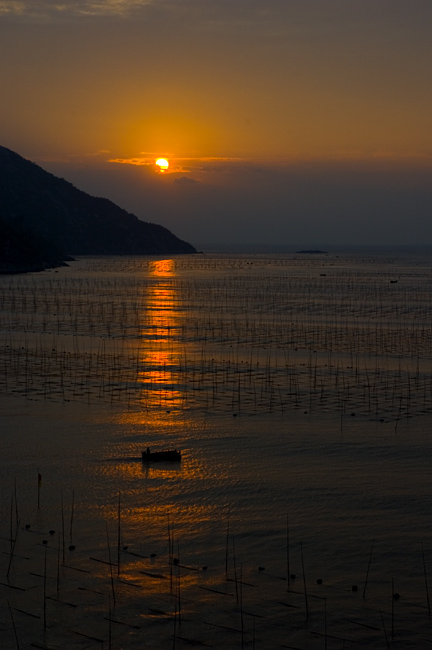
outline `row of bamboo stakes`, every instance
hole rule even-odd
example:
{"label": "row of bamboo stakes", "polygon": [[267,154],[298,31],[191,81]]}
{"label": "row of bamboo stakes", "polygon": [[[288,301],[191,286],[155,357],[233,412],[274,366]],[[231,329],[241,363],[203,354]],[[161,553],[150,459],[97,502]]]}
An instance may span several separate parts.
{"label": "row of bamboo stakes", "polygon": [[[151,262],[146,262],[147,273],[133,274],[116,272],[34,276],[3,279],[0,301],[0,392],[35,398],[94,401],[99,400],[141,405],[147,409],[194,409],[254,412],[302,410],[337,410],[343,416],[353,414],[394,420],[432,411],[432,298],[430,273],[422,268],[407,273],[395,282],[391,265],[373,270],[351,269],[346,272],[330,266],[322,278],[318,260],[310,262],[306,274],[304,261],[280,260],[254,261],[253,273],[240,272],[251,263],[245,260],[182,259],[175,264],[187,272],[151,275]],[[239,273],[228,273],[231,265]]]}

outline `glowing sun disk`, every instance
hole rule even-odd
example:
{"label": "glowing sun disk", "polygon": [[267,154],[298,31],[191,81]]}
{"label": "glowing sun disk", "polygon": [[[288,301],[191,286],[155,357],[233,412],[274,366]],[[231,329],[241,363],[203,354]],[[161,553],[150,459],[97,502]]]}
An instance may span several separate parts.
{"label": "glowing sun disk", "polygon": [[164,171],[168,169],[169,165],[169,161],[163,158],[158,158],[160,159],[157,159],[155,164],[158,166],[161,171]]}

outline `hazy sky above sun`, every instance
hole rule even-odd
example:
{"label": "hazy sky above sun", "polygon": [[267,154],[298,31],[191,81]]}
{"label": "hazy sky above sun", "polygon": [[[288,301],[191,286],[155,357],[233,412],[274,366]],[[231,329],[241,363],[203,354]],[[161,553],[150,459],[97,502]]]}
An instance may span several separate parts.
{"label": "hazy sky above sun", "polygon": [[[430,72],[432,57],[432,0],[0,0],[0,143],[93,194],[104,195],[146,220],[161,223],[192,243],[352,243],[432,243],[432,82]],[[153,164],[157,158],[167,158],[170,167],[163,172]]]}

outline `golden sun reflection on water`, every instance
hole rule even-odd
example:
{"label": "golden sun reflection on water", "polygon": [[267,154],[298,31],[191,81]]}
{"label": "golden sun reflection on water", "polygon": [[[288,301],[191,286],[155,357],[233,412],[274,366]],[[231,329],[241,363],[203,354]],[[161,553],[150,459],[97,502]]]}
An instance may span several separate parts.
{"label": "golden sun reflection on water", "polygon": [[142,384],[142,400],[145,404],[147,409],[180,409],[182,405],[182,393],[178,388],[178,379],[174,370],[179,367],[181,359],[181,353],[179,341],[179,329],[182,324],[182,319],[178,305],[178,299],[175,282],[175,260],[159,260],[151,262],[149,269],[150,282],[147,289],[146,300],[146,310],[143,314],[141,333],[143,344],[141,350],[139,380]]}
{"label": "golden sun reflection on water", "polygon": [[175,261],[172,259],[166,259],[162,260],[151,261],[149,264],[149,269],[150,273],[154,276],[159,276],[166,277],[170,275],[175,275]]}
{"label": "golden sun reflection on water", "polygon": [[[202,525],[215,519],[215,505],[210,503],[189,502],[185,497],[192,487],[209,478],[213,471],[195,454],[190,454],[190,439],[199,435],[201,427],[197,420],[188,418],[184,410],[184,391],[179,379],[184,347],[181,342],[182,314],[179,303],[175,264],[174,260],[159,260],[150,263],[141,319],[138,380],[141,385],[141,402],[139,408],[125,409],[115,417],[121,433],[117,440],[118,447],[113,456],[92,469],[103,478],[108,491],[102,510],[93,513],[114,525],[117,519],[117,495],[121,491],[122,515],[122,526],[128,529],[130,537],[138,540],[143,529],[152,540],[165,540],[168,521],[175,522],[184,539],[199,536]],[[149,445],[152,449],[175,448],[182,450],[182,460],[178,463],[145,464],[141,463],[141,453]],[[130,558],[123,568],[132,581],[137,562]],[[155,589],[159,589],[159,579],[155,579]],[[149,584],[152,580],[148,575],[146,580]]]}

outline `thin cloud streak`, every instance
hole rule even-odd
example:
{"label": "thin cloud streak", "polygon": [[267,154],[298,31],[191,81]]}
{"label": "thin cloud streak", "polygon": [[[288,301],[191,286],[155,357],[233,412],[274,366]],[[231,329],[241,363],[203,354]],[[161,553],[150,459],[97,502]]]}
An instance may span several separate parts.
{"label": "thin cloud streak", "polygon": [[[0,0],[0,17],[7,16],[22,18],[29,22],[42,19],[52,19],[68,17],[119,16],[126,16],[142,8],[153,6],[175,11],[179,15],[187,13],[189,17],[207,24],[217,30],[221,27],[226,31],[227,23],[224,15],[227,10],[235,13],[237,19],[228,22],[228,26],[238,26],[242,24],[246,26],[253,24],[257,13],[262,21],[271,9],[264,12],[257,2],[253,7],[254,0],[246,0],[238,3],[237,7],[233,7],[231,3],[215,2],[206,2],[204,8],[202,0],[69,0],[65,2],[58,2],[54,0]],[[273,3],[273,10],[277,8],[278,2]]]}
{"label": "thin cloud streak", "polygon": [[[321,0],[316,4],[315,0],[305,8],[299,7],[296,0],[269,0],[263,5],[262,0],[238,0],[234,3],[230,0],[161,0],[68,0],[61,2],[54,0],[0,0],[0,16],[15,16],[30,22],[34,20],[73,17],[114,16],[126,16],[149,6],[157,7],[172,12],[176,17],[187,16],[188,20],[196,21],[213,32],[241,32],[255,26],[258,21],[263,32],[281,36],[286,35],[287,24],[279,21],[274,22],[275,16],[289,18],[289,31],[301,37],[310,32],[315,33],[316,21],[322,26],[322,22],[332,10],[335,0],[329,0],[330,11],[322,7]],[[333,20],[328,20],[328,29],[334,29]]]}
{"label": "thin cloud streak", "polygon": [[117,158],[110,159],[106,162],[114,164],[148,167],[156,167],[155,163],[157,158],[163,157],[169,160],[169,168],[163,171],[164,175],[171,174],[186,174],[199,171],[206,172],[209,168],[205,166],[209,164],[213,165],[219,163],[222,165],[237,163],[247,164],[246,159],[227,157],[183,157],[179,158],[164,154],[154,154],[151,158],[147,157]]}
{"label": "thin cloud streak", "polygon": [[148,7],[156,7],[165,10],[178,18],[185,16],[191,21],[207,27],[211,32],[236,33],[247,32],[259,23],[261,34],[284,39],[289,35],[293,38],[313,39],[325,32],[329,36],[347,31],[360,34],[365,27],[381,37],[384,26],[391,34],[405,34],[411,22],[416,22],[416,14],[424,18],[417,23],[427,32],[432,12],[431,0],[412,0],[415,11],[411,12],[410,19],[406,20],[406,0],[361,0],[351,0],[343,3],[339,0],[310,0],[303,2],[296,0],[250,0],[202,0],[63,0],[0,0],[0,17],[14,17],[27,22],[82,17],[113,16],[126,17]]}
{"label": "thin cloud streak", "polygon": [[11,0],[0,0],[0,16],[22,17],[28,21],[35,19],[50,19],[78,16],[124,16],[141,7],[152,5],[162,0],[78,0],[71,2],[50,2],[46,0],[33,0],[29,1]]}
{"label": "thin cloud streak", "polygon": [[225,169],[232,170],[237,168],[242,169],[262,168],[262,167],[278,169],[292,165],[340,163],[359,163],[368,164],[381,161],[397,164],[418,164],[428,167],[432,164],[432,154],[426,152],[422,153],[414,152],[395,153],[389,150],[378,150],[370,153],[359,150],[343,150],[333,152],[321,157],[263,158],[252,158],[205,156],[201,157],[177,157],[164,153],[149,154],[145,157],[115,158],[108,159],[107,163],[138,166],[153,166],[157,158],[162,157],[168,159],[172,168],[177,164],[177,170],[186,171],[183,164],[204,171],[209,170],[214,171]]}
{"label": "thin cloud streak", "polygon": [[181,162],[195,162],[199,163],[206,162],[231,162],[233,161],[244,162],[245,158],[223,157],[174,157],[167,154],[163,154],[155,153],[152,158],[145,157],[117,158],[109,159],[108,162],[115,163],[137,165],[150,165],[156,163],[154,158],[163,157],[168,158],[172,161]]}

